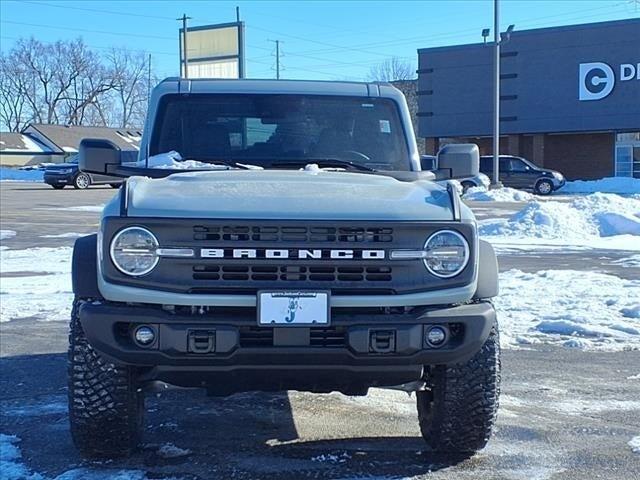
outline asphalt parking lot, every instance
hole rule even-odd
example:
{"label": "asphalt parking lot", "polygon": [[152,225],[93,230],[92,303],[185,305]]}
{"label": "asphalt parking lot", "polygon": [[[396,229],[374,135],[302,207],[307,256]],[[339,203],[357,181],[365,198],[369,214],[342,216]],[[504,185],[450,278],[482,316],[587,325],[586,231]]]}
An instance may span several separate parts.
{"label": "asphalt parking lot", "polygon": [[[0,324],[0,433],[19,436],[23,462],[30,471],[51,479],[66,472],[65,479],[83,478],[160,479],[374,479],[416,478],[425,479],[640,479],[640,454],[632,452],[627,443],[640,432],[640,351],[592,352],[543,345],[503,351],[503,384],[497,430],[487,449],[470,459],[438,457],[426,451],[418,429],[414,398],[404,393],[372,390],[368,397],[352,398],[337,394],[320,395],[292,392],[277,394],[244,394],[223,398],[208,398],[201,392],[175,390],[149,395],[147,425],[143,448],[130,459],[101,462],[84,461],[74,450],[69,433],[66,406],[66,370],[67,322],[25,318]],[[1,229],[18,232],[1,243],[10,250],[73,245],[73,235],[96,231],[99,223],[98,208],[116,193],[108,187],[79,191],[68,189],[57,191],[39,184],[0,183]],[[547,267],[602,271],[621,276],[637,275],[637,271],[616,265],[620,252],[596,252],[507,254],[500,256],[501,269],[541,270]],[[486,204],[472,206],[481,218],[510,214],[516,207],[510,204],[493,204],[489,210]],[[178,448],[166,452],[168,443]],[[38,272],[38,264],[29,271]],[[0,279],[21,274],[15,272]]]}

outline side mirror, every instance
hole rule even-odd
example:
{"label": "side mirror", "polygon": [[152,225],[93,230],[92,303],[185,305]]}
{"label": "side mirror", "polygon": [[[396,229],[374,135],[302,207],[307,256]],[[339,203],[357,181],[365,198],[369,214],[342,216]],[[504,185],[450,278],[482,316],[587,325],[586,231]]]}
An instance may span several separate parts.
{"label": "side mirror", "polygon": [[421,169],[424,171],[432,171],[436,169],[436,157],[431,155],[421,155],[420,158],[421,165]]}
{"label": "side mirror", "polygon": [[477,144],[450,144],[441,148],[437,155],[438,171],[448,171],[450,178],[464,178],[476,176],[479,172],[479,150]]}
{"label": "side mirror", "polygon": [[110,141],[102,139],[83,139],[80,144],[79,149],[79,170],[85,172],[99,174],[109,174],[121,165],[121,151],[115,144]]}

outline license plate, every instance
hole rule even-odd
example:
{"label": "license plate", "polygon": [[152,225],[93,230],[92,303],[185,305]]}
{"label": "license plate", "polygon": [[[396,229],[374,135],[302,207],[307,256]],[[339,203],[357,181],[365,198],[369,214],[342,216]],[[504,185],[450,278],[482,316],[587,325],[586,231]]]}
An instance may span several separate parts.
{"label": "license plate", "polygon": [[279,292],[258,292],[258,324],[264,326],[301,326],[328,325],[330,321],[329,292],[277,291]]}

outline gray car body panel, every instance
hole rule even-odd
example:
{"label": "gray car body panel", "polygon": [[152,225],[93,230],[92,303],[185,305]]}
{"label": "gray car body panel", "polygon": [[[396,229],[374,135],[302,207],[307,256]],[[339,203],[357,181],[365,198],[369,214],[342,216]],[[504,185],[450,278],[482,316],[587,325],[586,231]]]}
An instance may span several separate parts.
{"label": "gray car body panel", "polygon": [[259,219],[342,220],[371,220],[408,221],[413,220],[452,221],[451,200],[446,189],[436,183],[427,181],[407,182],[384,176],[344,172],[261,170],[225,170],[221,171],[180,173],[161,179],[134,177],[128,181],[128,216],[153,217]]}

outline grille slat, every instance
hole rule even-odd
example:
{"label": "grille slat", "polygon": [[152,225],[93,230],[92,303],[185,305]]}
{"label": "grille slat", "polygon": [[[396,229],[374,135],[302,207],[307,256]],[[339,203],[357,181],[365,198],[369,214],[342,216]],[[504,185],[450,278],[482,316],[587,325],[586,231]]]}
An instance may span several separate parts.
{"label": "grille slat", "polygon": [[358,244],[377,243],[393,243],[393,228],[363,227],[327,227],[285,226],[255,226],[251,227],[242,225],[218,226],[198,225],[193,227],[193,239],[201,241],[242,242],[250,241],[259,242],[275,242],[328,243],[345,242]]}
{"label": "grille slat", "polygon": [[206,281],[215,280],[244,281],[282,281],[286,282],[299,281],[332,282],[362,282],[366,281],[377,282],[392,282],[392,267],[347,267],[283,265],[278,266],[250,265],[225,265],[221,266],[193,265],[193,279]]}

